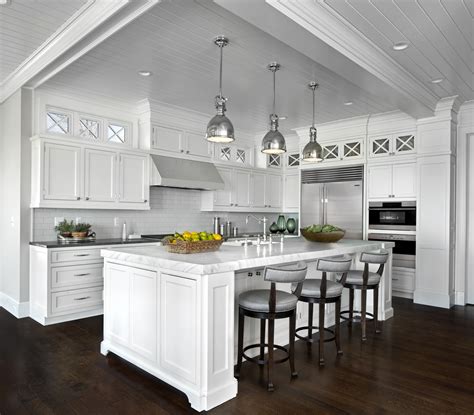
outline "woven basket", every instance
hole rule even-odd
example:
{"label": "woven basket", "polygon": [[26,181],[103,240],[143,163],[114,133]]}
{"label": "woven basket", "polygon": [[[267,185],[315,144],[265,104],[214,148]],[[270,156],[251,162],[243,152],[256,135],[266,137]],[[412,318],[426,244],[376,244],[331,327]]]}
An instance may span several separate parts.
{"label": "woven basket", "polygon": [[343,238],[345,234],[344,230],[329,232],[311,232],[304,229],[300,229],[303,237],[309,241],[315,242],[332,243],[336,242]]}
{"label": "woven basket", "polygon": [[176,240],[176,243],[170,243],[166,245],[169,253],[187,254],[207,252],[217,251],[220,247],[223,241],[224,240],[200,241],[186,241]]}

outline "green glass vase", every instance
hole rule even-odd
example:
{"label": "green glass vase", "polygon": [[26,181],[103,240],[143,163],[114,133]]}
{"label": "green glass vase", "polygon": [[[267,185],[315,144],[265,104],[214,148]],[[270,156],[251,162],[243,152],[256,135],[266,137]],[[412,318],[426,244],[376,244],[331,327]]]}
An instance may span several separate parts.
{"label": "green glass vase", "polygon": [[277,222],[278,230],[280,233],[284,233],[286,229],[286,220],[284,215],[279,215]]}
{"label": "green glass vase", "polygon": [[288,232],[288,233],[292,234],[295,232],[296,228],[296,222],[294,218],[288,218],[288,219],[286,223],[286,228]]}

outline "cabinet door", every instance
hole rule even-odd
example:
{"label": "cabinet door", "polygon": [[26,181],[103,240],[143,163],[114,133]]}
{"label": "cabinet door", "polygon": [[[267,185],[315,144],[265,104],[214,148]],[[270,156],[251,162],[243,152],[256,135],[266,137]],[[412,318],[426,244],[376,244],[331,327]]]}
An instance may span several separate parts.
{"label": "cabinet door", "polygon": [[233,202],[232,192],[233,190],[233,173],[232,169],[224,168],[217,168],[218,171],[222,178],[224,182],[224,189],[220,190],[216,190],[214,194],[214,204],[217,206],[222,206],[229,207]]}
{"label": "cabinet door", "polygon": [[322,148],[323,159],[327,161],[335,161],[340,159],[339,150],[339,144],[327,144],[329,145],[324,145]]}
{"label": "cabinet door", "polygon": [[393,164],[392,192],[394,197],[401,198],[407,198],[416,197],[416,163],[408,163],[404,164]]}
{"label": "cabinet door", "polygon": [[246,171],[235,170],[235,206],[242,207],[248,207],[250,204],[250,173]]}
{"label": "cabinet door", "polygon": [[279,175],[268,174],[266,176],[265,195],[265,199],[267,207],[272,208],[281,208],[282,204],[282,177]]}
{"label": "cabinet door", "polygon": [[284,179],[284,206],[285,210],[288,209],[299,209],[300,199],[300,192],[299,174],[294,174],[290,175],[286,175]]}
{"label": "cabinet door", "polygon": [[363,141],[361,140],[353,140],[346,142],[342,143],[342,156],[344,160],[356,159],[361,158],[363,155]]}
{"label": "cabinet door", "polygon": [[116,152],[90,149],[85,149],[85,180],[84,184],[85,188],[85,201],[102,202],[114,202],[116,199],[116,164],[117,156]]}
{"label": "cabinet door", "polygon": [[378,198],[387,198],[391,197],[392,193],[392,166],[391,165],[387,166],[372,166],[368,168],[368,197],[373,199]]}
{"label": "cabinet door", "polygon": [[119,180],[119,201],[129,203],[147,203],[149,196],[148,160],[148,156],[136,155],[134,154],[120,153]]}
{"label": "cabinet door", "polygon": [[81,155],[81,148],[67,145],[49,143],[45,143],[44,146],[45,155],[44,160],[44,171],[43,198],[49,200],[80,200],[82,191],[81,186],[82,164]]}
{"label": "cabinet door", "polygon": [[392,151],[392,145],[390,136],[385,136],[381,137],[373,137],[369,138],[369,156],[373,158],[376,157],[389,156]]}
{"label": "cabinet door", "polygon": [[398,135],[394,137],[394,147],[393,152],[396,154],[408,154],[416,152],[416,145],[415,136],[412,134],[406,134],[404,135]]}
{"label": "cabinet door", "polygon": [[154,126],[153,129],[152,148],[159,150],[169,151],[179,153],[184,153],[183,139],[184,141],[183,131],[175,129],[164,127],[158,126]]}
{"label": "cabinet door", "polygon": [[158,277],[156,272],[134,268],[130,268],[130,347],[141,355],[152,361],[156,361],[157,339],[157,309],[159,302],[157,296],[157,281]]}
{"label": "cabinet door", "polygon": [[251,203],[252,207],[266,207],[265,200],[265,173],[252,173],[251,178],[251,186],[252,190],[251,199]]}
{"label": "cabinet door", "polygon": [[186,133],[186,148],[185,152],[187,154],[209,158],[210,156],[209,148],[209,144],[206,140],[204,135],[193,133]]}

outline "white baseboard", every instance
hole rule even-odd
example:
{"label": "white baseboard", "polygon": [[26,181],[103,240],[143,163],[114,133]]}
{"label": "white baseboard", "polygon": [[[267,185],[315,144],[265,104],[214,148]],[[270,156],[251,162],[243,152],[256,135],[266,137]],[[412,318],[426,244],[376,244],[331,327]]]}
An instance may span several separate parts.
{"label": "white baseboard", "polygon": [[2,307],[13,315],[17,318],[22,318],[29,317],[29,302],[22,302],[20,303],[4,293],[0,293],[0,307]]}
{"label": "white baseboard", "polygon": [[437,293],[417,290],[415,290],[414,295],[414,303],[437,307],[445,308],[449,309],[453,303],[451,296],[448,294]]}
{"label": "white baseboard", "polygon": [[458,291],[460,292],[455,292],[455,305],[458,305],[465,306],[466,304],[465,296],[465,292]]}
{"label": "white baseboard", "polygon": [[395,297],[399,297],[409,299],[413,299],[413,293],[406,292],[402,291],[398,291],[394,290],[392,292],[392,296]]}

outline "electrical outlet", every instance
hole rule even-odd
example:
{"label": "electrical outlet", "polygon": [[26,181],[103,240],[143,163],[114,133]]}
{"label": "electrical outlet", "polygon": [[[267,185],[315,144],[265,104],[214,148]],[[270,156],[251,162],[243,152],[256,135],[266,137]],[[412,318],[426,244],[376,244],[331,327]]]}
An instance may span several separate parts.
{"label": "electrical outlet", "polygon": [[119,217],[114,217],[114,226],[117,227],[119,226]]}
{"label": "electrical outlet", "polygon": [[64,221],[64,217],[54,217],[54,225],[57,226],[59,225],[59,223]]}
{"label": "electrical outlet", "polygon": [[75,220],[76,225],[77,224],[82,222],[82,218],[80,217],[76,217]]}

